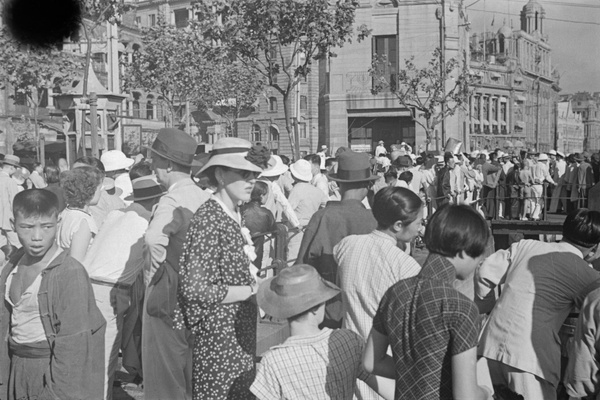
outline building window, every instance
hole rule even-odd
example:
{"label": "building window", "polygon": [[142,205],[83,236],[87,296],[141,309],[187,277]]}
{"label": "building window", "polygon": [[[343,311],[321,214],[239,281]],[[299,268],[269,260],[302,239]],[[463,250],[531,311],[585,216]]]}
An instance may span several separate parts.
{"label": "building window", "polygon": [[384,56],[387,62],[384,68],[383,73],[392,90],[395,90],[398,67],[397,38],[396,34],[386,36],[375,36],[373,39],[373,53],[380,59]]}
{"label": "building window", "polygon": [[154,14],[150,14],[148,17],[148,25],[151,26],[151,27],[156,25],[156,15]]}
{"label": "building window", "polygon": [[154,111],[153,98],[152,96],[148,96],[146,106],[146,118],[149,119],[154,119]]}
{"label": "building window", "polygon": [[48,105],[49,94],[47,88],[39,88],[38,91],[38,98],[39,104],[37,105],[41,108],[46,108]]}
{"label": "building window", "polygon": [[307,129],[306,124],[299,124],[299,138],[302,139],[307,139]]}
{"label": "building window", "polygon": [[278,110],[277,98],[275,97],[270,97],[269,100],[269,112],[277,112]]}
{"label": "building window", "polygon": [[134,92],[133,95],[134,99],[132,105],[133,117],[136,118],[140,118],[140,101],[139,103],[140,94],[136,92]]}
{"label": "building window", "polygon": [[160,121],[164,120],[166,114],[165,111],[163,101],[162,102],[160,97],[159,96],[157,103],[157,112],[156,119]]}
{"label": "building window", "polygon": [[187,9],[177,9],[179,10],[174,10],[174,14],[175,24],[176,28],[183,28],[187,26],[188,24],[188,20],[189,14]]}
{"label": "building window", "polygon": [[15,88],[14,97],[14,104],[17,105],[27,105],[27,98],[26,94],[23,93],[18,91]]}
{"label": "building window", "polygon": [[251,141],[254,142],[260,142],[261,140],[261,130],[259,125],[255,124],[252,125],[251,136]]}
{"label": "building window", "polygon": [[300,110],[305,111],[307,110],[307,96],[303,95],[301,95],[300,98]]}
{"label": "building window", "polygon": [[141,25],[141,16],[136,16],[135,19],[135,25],[138,27],[142,26]]}

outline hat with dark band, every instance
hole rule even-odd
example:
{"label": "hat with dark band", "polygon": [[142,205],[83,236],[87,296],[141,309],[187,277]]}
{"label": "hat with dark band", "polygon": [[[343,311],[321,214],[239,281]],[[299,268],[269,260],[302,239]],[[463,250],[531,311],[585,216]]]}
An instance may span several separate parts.
{"label": "hat with dark band", "polygon": [[302,313],[331,299],[340,293],[340,289],[335,285],[323,279],[314,267],[306,264],[299,264],[284,269],[277,275],[262,282],[258,290],[256,299],[259,306],[267,314],[276,318],[286,319]]}
{"label": "hat with dark band", "polygon": [[371,181],[379,179],[379,176],[371,174],[371,169],[370,158],[368,154],[351,151],[347,151],[339,155],[338,160],[338,166],[337,173],[328,175],[331,180],[342,182],[356,182]]}
{"label": "hat with dark band", "polygon": [[2,161],[3,164],[5,164],[13,166],[19,168],[21,167],[20,163],[20,159],[18,156],[12,155],[5,155],[3,160]]}
{"label": "hat with dark band", "polygon": [[133,190],[133,194],[126,197],[125,198],[126,201],[137,201],[146,200],[162,196],[166,193],[166,189],[160,185],[156,179],[152,174],[147,176],[143,176],[133,180],[132,182]]}
{"label": "hat with dark band", "polygon": [[193,161],[197,146],[196,140],[186,133],[180,130],[172,128],[164,128],[159,130],[159,132],[151,147],[145,147],[164,158],[184,166],[191,166]]}

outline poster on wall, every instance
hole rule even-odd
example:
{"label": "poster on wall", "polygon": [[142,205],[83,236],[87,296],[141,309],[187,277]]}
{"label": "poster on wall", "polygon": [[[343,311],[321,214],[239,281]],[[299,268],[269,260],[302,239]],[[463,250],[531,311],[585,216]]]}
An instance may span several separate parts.
{"label": "poster on wall", "polygon": [[142,140],[142,125],[123,125],[123,152],[128,155],[136,154],[140,152]]}

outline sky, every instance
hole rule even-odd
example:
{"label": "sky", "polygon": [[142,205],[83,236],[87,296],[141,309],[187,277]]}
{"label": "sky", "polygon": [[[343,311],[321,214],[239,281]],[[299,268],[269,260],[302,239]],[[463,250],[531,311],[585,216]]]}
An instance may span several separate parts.
{"label": "sky", "polygon": [[[600,91],[600,0],[536,0],[546,10],[544,29],[552,49],[552,63],[561,75],[560,81],[561,93],[573,93],[579,91],[586,91],[591,92]],[[489,31],[493,30],[497,31],[505,22],[509,26],[512,19],[513,29],[520,29],[520,11],[529,0],[464,0],[471,25],[471,33],[483,31],[485,25]],[[582,22],[590,22],[593,24],[586,24]],[[495,24],[491,28],[492,20]]]}

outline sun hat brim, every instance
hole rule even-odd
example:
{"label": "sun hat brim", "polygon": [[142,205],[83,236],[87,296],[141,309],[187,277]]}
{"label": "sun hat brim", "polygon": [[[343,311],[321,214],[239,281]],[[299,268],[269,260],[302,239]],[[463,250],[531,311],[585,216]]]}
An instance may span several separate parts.
{"label": "sun hat brim", "polygon": [[272,169],[263,171],[260,176],[263,177],[272,177],[280,175],[286,172],[289,168],[286,164],[281,164],[276,166]]}
{"label": "sun hat brim", "polygon": [[108,167],[107,168],[105,164],[105,171],[107,172],[118,171],[116,170],[126,169],[130,168],[135,162],[135,160],[130,158],[126,158],[112,166]]}
{"label": "sun hat brim", "polygon": [[282,296],[276,293],[272,286],[274,280],[277,276],[268,279],[261,283],[257,292],[256,299],[259,306],[265,313],[275,318],[286,319],[302,313],[337,296],[341,291],[337,286],[321,278],[321,283],[320,287],[314,287],[312,292],[306,293],[299,293],[293,296]]}
{"label": "sun hat brim", "polygon": [[17,168],[22,168],[22,165],[18,163],[11,160],[2,160],[1,162],[0,160],[0,164],[7,164],[13,166]]}
{"label": "sun hat brim", "polygon": [[125,201],[139,201],[151,199],[158,197],[160,197],[167,193],[166,191],[161,191],[161,192],[146,196],[137,197],[136,198],[134,194],[129,195],[124,198]]}
{"label": "sun hat brim", "polygon": [[307,182],[310,182],[312,179],[313,177],[311,172],[310,176],[309,174],[304,175],[298,171],[297,170],[293,164],[290,167],[290,171],[293,177],[294,177],[299,180]]}
{"label": "sun hat brim", "polygon": [[237,169],[255,172],[261,172],[264,170],[262,168],[254,164],[246,159],[247,151],[242,153],[218,154],[212,155],[206,164],[199,170],[197,174],[201,173],[212,167],[220,166]]}

